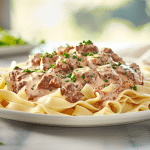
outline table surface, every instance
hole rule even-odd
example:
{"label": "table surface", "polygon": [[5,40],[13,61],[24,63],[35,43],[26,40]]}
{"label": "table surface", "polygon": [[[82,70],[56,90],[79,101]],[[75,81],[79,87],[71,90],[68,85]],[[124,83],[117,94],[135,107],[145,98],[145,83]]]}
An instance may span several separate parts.
{"label": "table surface", "polygon": [[[4,144],[0,146],[0,150],[43,150],[41,149],[48,150],[46,149],[55,150],[84,150],[84,149],[89,150],[150,150],[150,120],[132,124],[112,126],[106,127],[81,128],[56,127],[48,126],[26,123],[0,118],[0,142]],[[24,54],[22,55],[16,55],[6,56],[0,57],[0,67],[5,67],[10,65],[12,60],[16,60],[18,63],[26,61],[28,58],[28,54]]]}

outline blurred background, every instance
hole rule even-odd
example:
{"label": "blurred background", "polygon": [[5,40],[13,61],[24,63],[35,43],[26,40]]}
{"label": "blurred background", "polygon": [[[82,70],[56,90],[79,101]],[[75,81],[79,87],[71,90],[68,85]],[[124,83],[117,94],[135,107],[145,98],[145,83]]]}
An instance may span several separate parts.
{"label": "blurred background", "polygon": [[125,42],[148,43],[150,40],[150,0],[86,0],[31,0],[0,0],[0,26],[3,28],[12,30],[24,39],[28,41],[40,41],[42,38],[46,41],[77,41],[90,40],[94,41],[115,42]]}

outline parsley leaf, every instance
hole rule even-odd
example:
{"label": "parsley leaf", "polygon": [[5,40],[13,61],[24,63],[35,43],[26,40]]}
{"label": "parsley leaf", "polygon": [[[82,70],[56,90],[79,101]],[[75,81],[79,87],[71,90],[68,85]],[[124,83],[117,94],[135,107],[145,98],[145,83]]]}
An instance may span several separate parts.
{"label": "parsley leaf", "polygon": [[55,68],[55,65],[53,64],[49,66],[51,67],[49,68]]}
{"label": "parsley leaf", "polygon": [[29,73],[34,72],[32,71],[27,68],[28,69],[26,69],[23,71]]}
{"label": "parsley leaf", "polygon": [[71,58],[76,59],[77,57],[75,55]]}
{"label": "parsley leaf", "polygon": [[46,70],[42,70],[44,71],[41,71],[41,73],[46,73]]}
{"label": "parsley leaf", "polygon": [[83,80],[85,77],[84,73],[82,76]]}
{"label": "parsley leaf", "polygon": [[119,62],[118,65],[119,67],[121,64],[121,62]]}
{"label": "parsley leaf", "polygon": [[76,82],[76,76],[74,74],[73,77],[72,76],[71,81]]}
{"label": "parsley leaf", "polygon": [[66,58],[70,58],[70,55],[69,54],[64,52],[62,55],[63,56]]}
{"label": "parsley leaf", "polygon": [[15,66],[13,70],[18,69],[20,67],[16,66]]}
{"label": "parsley leaf", "polygon": [[93,42],[89,40],[87,42],[85,41],[79,43],[79,45],[82,45],[84,43],[86,46],[88,44],[89,45]]}
{"label": "parsley leaf", "polygon": [[103,81],[106,83],[109,81],[106,79]]}
{"label": "parsley leaf", "polygon": [[93,52],[93,54],[97,54],[97,52]]}
{"label": "parsley leaf", "polygon": [[137,86],[135,85],[132,87],[129,88],[132,89],[136,91],[137,90]]}
{"label": "parsley leaf", "polygon": [[73,73],[68,73],[68,76],[67,77],[71,78],[72,74]]}
{"label": "parsley leaf", "polygon": [[83,66],[76,66],[79,68],[83,68]]}
{"label": "parsley leaf", "polygon": [[81,61],[82,59],[83,58],[78,58],[78,61]]}
{"label": "parsley leaf", "polygon": [[62,63],[66,63],[67,65],[67,62],[63,60],[62,59]]}

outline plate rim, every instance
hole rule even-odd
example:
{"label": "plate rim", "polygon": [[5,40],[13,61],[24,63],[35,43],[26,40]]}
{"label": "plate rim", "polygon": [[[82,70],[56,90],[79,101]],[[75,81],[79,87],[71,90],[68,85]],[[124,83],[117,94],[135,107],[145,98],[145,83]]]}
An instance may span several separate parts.
{"label": "plate rim", "polygon": [[[43,114],[39,114],[27,112],[18,111],[5,109],[4,108],[0,108],[0,117],[2,118],[19,121],[29,123],[47,125],[57,126],[76,127],[89,127],[102,126],[106,126],[117,125],[126,124],[148,120],[150,119],[150,112],[149,110],[137,112],[126,113],[110,115],[92,116],[63,116],[55,115]],[[21,117],[21,120],[20,118],[18,119],[17,117]],[[30,121],[34,118],[35,120]],[[40,121],[37,120],[40,119]],[[49,120],[46,120],[47,119]]]}

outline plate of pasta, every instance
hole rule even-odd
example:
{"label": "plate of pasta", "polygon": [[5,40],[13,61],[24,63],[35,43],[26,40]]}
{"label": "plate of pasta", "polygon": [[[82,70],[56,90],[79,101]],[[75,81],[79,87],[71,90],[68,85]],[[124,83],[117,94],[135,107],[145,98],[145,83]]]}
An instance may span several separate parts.
{"label": "plate of pasta", "polygon": [[52,53],[38,53],[34,55],[30,55],[27,62],[18,64],[12,63],[12,66],[8,68],[0,68],[1,71],[4,71],[0,78],[0,117],[8,119],[33,123],[61,126],[81,126],[81,127],[110,125],[131,123],[149,119],[150,111],[150,80],[144,77],[139,67],[136,63],[127,63],[109,48],[101,48],[101,49],[94,45],[92,41],[88,40],[80,43],[75,47],[67,45],[66,47],[59,47]]}

